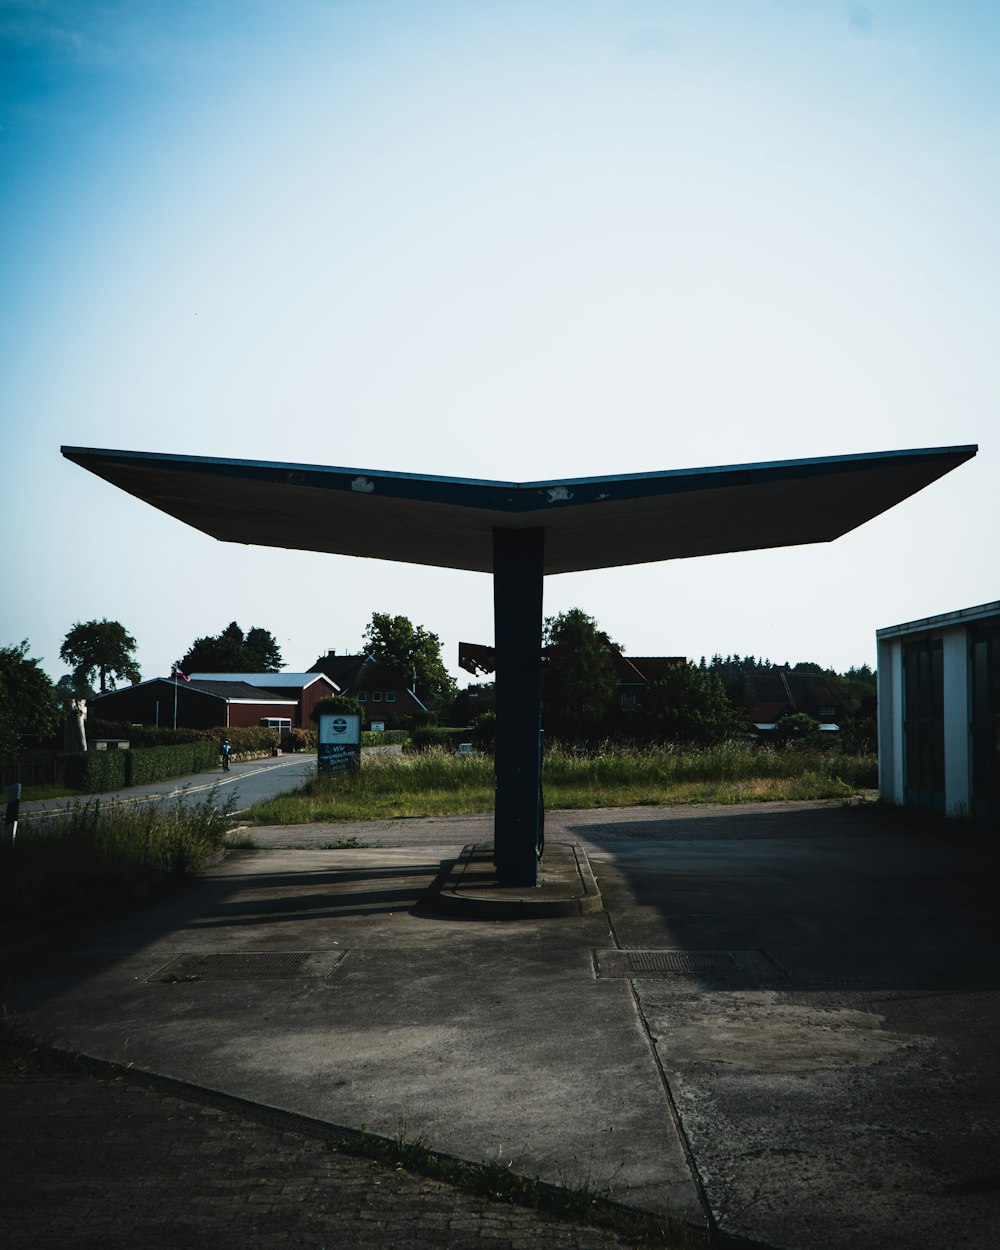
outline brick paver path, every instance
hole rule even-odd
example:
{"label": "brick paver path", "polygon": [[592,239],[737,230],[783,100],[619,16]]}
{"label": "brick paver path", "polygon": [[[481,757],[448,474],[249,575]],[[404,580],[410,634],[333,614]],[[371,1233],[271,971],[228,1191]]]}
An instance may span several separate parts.
{"label": "brick paver path", "polygon": [[107,1080],[86,1075],[0,1077],[0,1234],[5,1250],[187,1250],[262,1250],[274,1247],[308,1247],[312,1250],[462,1250],[482,1247],[515,1250],[622,1250],[635,1243],[598,1230],[551,1221],[530,1210],[491,1202],[446,1185],[331,1149],[324,1142],[231,1112],[179,1098],[123,1080]]}

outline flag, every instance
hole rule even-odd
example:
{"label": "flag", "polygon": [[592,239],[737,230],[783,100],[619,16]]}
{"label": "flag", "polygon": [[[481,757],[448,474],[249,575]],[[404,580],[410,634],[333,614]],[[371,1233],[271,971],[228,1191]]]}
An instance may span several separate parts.
{"label": "flag", "polygon": [[174,674],[175,677],[179,677],[186,682],[190,684],[190,679],[178,669],[175,669]]}

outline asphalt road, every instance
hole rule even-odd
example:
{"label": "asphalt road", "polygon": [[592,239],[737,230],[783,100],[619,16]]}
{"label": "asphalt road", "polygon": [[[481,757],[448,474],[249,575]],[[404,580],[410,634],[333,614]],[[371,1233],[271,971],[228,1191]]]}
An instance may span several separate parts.
{"label": "asphalt road", "polygon": [[[295,790],[315,771],[315,756],[311,754],[295,754],[233,763],[227,774],[220,768],[144,786],[139,786],[93,796],[103,802],[200,802],[215,788],[222,802],[234,795],[236,813],[268,798]],[[21,803],[19,820],[24,824],[52,817],[79,799],[65,798]]]}

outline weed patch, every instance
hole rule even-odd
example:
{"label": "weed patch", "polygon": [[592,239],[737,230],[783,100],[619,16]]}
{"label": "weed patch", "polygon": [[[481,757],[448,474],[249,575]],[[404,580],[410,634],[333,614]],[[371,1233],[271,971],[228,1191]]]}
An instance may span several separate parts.
{"label": "weed patch", "polygon": [[221,804],[214,789],[201,802],[185,804],[181,799],[169,806],[146,803],[103,803],[99,800],[73,803],[61,816],[42,822],[25,822],[13,845],[0,846],[0,917],[7,919],[83,900],[94,895],[125,889],[159,878],[183,878],[198,872],[208,856],[224,847],[231,821],[233,799]]}
{"label": "weed patch", "polygon": [[[543,761],[543,784],[546,808],[559,809],[699,803],[735,803],[792,800],[845,799],[877,784],[877,764],[873,755],[853,755],[825,749],[759,749],[731,743],[702,748],[671,746],[633,748],[611,745],[583,756],[558,747],[547,749]],[[491,755],[459,756],[436,747],[414,754],[365,758],[359,772],[315,777],[299,790],[261,803],[249,815],[257,824],[273,825],[471,814],[492,811],[496,789]]]}
{"label": "weed patch", "polygon": [[552,1219],[586,1224],[629,1238],[638,1250],[693,1250],[718,1244],[706,1231],[674,1217],[659,1218],[621,1205],[599,1193],[588,1180],[579,1185],[555,1185],[519,1171],[513,1160],[496,1159],[479,1165],[431,1150],[423,1136],[411,1136],[403,1120],[394,1138],[387,1138],[365,1131],[329,1144],[329,1149],[368,1158],[448,1184],[488,1200],[530,1208]]}

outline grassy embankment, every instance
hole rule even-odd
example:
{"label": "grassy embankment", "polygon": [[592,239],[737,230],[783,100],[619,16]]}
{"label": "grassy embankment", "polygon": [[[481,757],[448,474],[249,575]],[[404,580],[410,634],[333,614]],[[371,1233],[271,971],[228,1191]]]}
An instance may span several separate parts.
{"label": "grassy embankment", "polygon": [[196,873],[209,855],[223,846],[232,823],[231,803],[220,803],[213,792],[199,803],[165,805],[137,803],[103,803],[99,800],[75,803],[61,816],[22,823],[13,845],[0,846],[0,919],[11,919],[56,906],[74,903],[96,894],[128,888],[157,879],[179,878]]}
{"label": "grassy embankment", "polygon": [[[831,750],[757,750],[734,743],[708,748],[679,748],[668,746],[644,749],[611,747],[584,757],[559,749],[547,751],[542,767],[546,809],[562,809],[690,803],[730,803],[777,800],[845,798],[876,785],[876,763],[873,755],[847,755]],[[283,824],[478,813],[492,810],[494,797],[493,761],[491,755],[455,756],[435,748],[415,754],[365,758],[360,774],[315,779],[296,792],[274,798],[255,807],[249,815],[258,825]]]}

